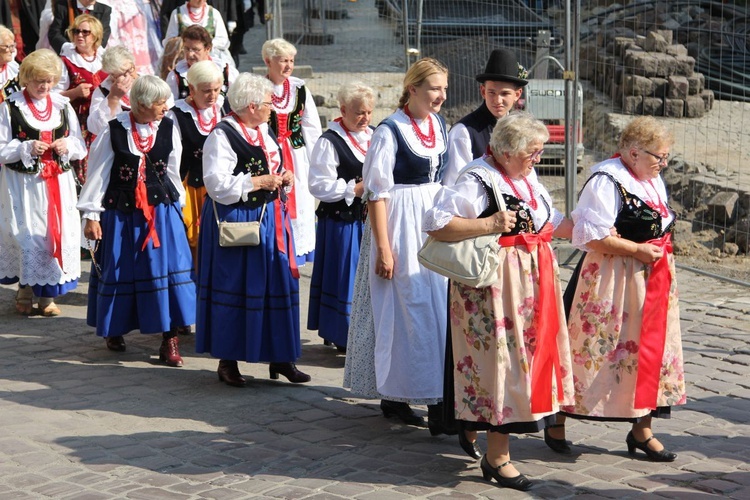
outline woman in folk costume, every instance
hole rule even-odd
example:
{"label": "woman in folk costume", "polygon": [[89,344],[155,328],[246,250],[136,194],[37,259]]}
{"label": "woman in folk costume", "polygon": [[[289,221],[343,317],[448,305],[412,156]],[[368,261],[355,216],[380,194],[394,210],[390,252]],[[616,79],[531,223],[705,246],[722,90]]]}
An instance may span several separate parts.
{"label": "woman in folk costume", "polygon": [[[679,312],[671,238],[675,214],[668,206],[666,189],[659,172],[667,166],[672,139],[670,132],[653,117],[639,117],[630,122],[623,131],[619,141],[619,151],[614,157],[592,167],[593,173],[582,190],[577,207],[571,214],[575,223],[572,242],[586,252],[566,290],[566,304],[569,308],[568,324],[575,381],[575,404],[562,408],[562,413],[574,418],[628,422],[633,424],[626,440],[629,453],[634,456],[639,448],[651,461],[672,462],[677,455],[667,450],[652,433],[652,418],[670,418],[672,406],[686,404],[686,398]],[[564,427],[549,430],[553,450],[564,441]],[[611,236],[605,229],[614,225],[620,237]],[[560,415],[557,422],[562,425],[565,419]]]}
{"label": "woman in folk costume", "polygon": [[551,198],[536,176],[534,166],[541,160],[544,144],[549,136],[546,126],[526,113],[513,113],[499,119],[492,133],[489,145],[491,153],[468,164],[475,169],[458,176],[455,185],[443,189],[424,221],[424,230],[441,241],[456,241],[488,234],[498,234],[500,264],[496,283],[484,288],[476,288],[451,281],[449,294],[450,346],[446,363],[446,400],[452,400],[452,415],[459,423],[459,443],[474,460],[482,456],[475,439],[478,431],[487,431],[488,450],[481,462],[482,477],[495,479],[500,486],[526,491],[532,484],[510,461],[510,434],[536,432],[553,422],[559,405],[572,400],[572,381],[568,339],[557,264],[550,245],[552,236],[570,238],[572,223],[553,207]]}
{"label": "woman in folk costume", "polygon": [[[72,42],[63,44],[61,51],[61,57],[65,67],[61,80],[57,88],[63,96],[68,97],[78,116],[82,127],[82,135],[88,149],[96,136],[88,131],[86,127],[93,92],[108,75],[102,68],[102,58],[104,51],[101,47],[103,32],[102,26],[98,19],[88,14],[82,14],[75,18],[73,24],[67,31],[68,37]],[[86,182],[87,158],[84,159],[73,163],[77,178],[80,185]]]}
{"label": "woman in folk costume", "polygon": [[20,65],[19,80],[24,90],[14,93],[0,105],[0,189],[5,200],[0,205],[0,284],[19,283],[15,309],[26,316],[32,312],[34,297],[38,297],[38,306],[43,316],[57,316],[61,312],[53,299],[74,289],[80,276],[80,219],[75,209],[76,197],[75,180],[69,163],[87,155],[77,118],[67,99],[52,91],[62,74],[62,62],[50,49],[41,49],[28,55]]}
{"label": "woman in folk costume", "polygon": [[[196,352],[208,352],[219,360],[218,379],[232,386],[241,387],[247,383],[238,368],[238,361],[269,363],[270,378],[277,379],[280,374],[295,384],[310,381],[310,376],[298,370],[295,364],[301,353],[299,314],[299,275],[294,259],[292,230],[287,209],[287,190],[294,182],[293,174],[283,168],[280,149],[267,125],[271,109],[272,85],[264,78],[243,72],[229,90],[228,98],[233,112],[217,125],[205,141],[203,159],[203,180],[210,199],[204,204],[199,238],[198,295],[198,314],[196,328]],[[260,243],[255,246],[220,246],[218,220],[229,222],[260,221]]]}
{"label": "woman in folk costume", "polygon": [[191,277],[192,260],[181,216],[180,204],[184,201],[184,191],[179,173],[179,165],[182,149],[179,133],[171,119],[164,117],[170,92],[168,86],[157,77],[146,75],[137,79],[130,92],[132,111],[120,113],[97,138],[91,148],[89,177],[81,192],[78,208],[85,218],[84,237],[96,242],[89,286],[87,324],[96,328],[97,335],[105,338],[107,347],[114,351],[124,351],[126,347],[123,336],[134,329],[146,334],[163,334],[158,358],[170,366],[182,366],[183,362],[178,349],[177,330],[195,322],[195,287]]}
{"label": "woman in folk costume", "polygon": [[[174,69],[167,74],[166,81],[172,91],[175,100],[188,98],[189,92],[189,85],[187,79],[187,73],[191,66],[200,61],[213,61],[222,75],[221,95],[225,97],[230,84],[234,81],[238,74],[236,68],[222,61],[214,61],[211,56],[211,37],[204,27],[193,25],[186,28],[181,34],[183,58],[176,63]],[[227,100],[224,110],[227,114],[230,111]]]}
{"label": "woman in folk costume", "polygon": [[186,191],[186,200],[183,210],[183,218],[187,231],[187,235],[193,258],[194,268],[197,268],[197,253],[200,216],[206,194],[203,179],[203,149],[206,138],[221,118],[224,98],[220,93],[223,81],[223,75],[213,61],[202,61],[194,64],[187,73],[189,96],[185,99],[178,100],[167,115],[176,125],[183,147],[180,165],[180,176]]}
{"label": "woman in folk costume", "polygon": [[311,282],[307,329],[317,330],[327,345],[334,344],[340,352],[346,352],[355,271],[359,260],[361,239],[366,211],[361,197],[363,193],[362,165],[372,137],[370,122],[375,102],[375,95],[372,89],[359,82],[352,82],[341,87],[338,94],[341,116],[329,124],[329,129],[321,135],[313,150],[310,167],[310,191],[320,202],[316,211],[318,218],[315,258]]}
{"label": "woman in folk costume", "polygon": [[[444,120],[437,114],[446,98],[448,72],[444,65],[432,58],[418,60],[407,72],[397,111],[384,120],[375,131],[363,166],[364,196],[368,203],[368,216],[372,229],[372,250],[366,258],[363,251],[371,245],[367,234],[363,237],[361,262],[366,259],[369,265],[364,274],[362,265],[357,270],[344,385],[350,385],[354,393],[371,398],[380,397],[383,416],[396,416],[406,424],[423,425],[423,419],[414,413],[409,404],[428,404],[428,425],[432,435],[455,432],[443,425],[442,408],[446,323],[447,279],[419,265],[417,254],[427,236],[421,228],[423,214],[432,206],[434,197],[439,190],[438,174],[445,160],[446,132]],[[369,279],[369,299],[362,289],[363,279]]]}
{"label": "woman in folk costume", "polygon": [[219,11],[213,7],[207,5],[207,0],[189,0],[172,11],[166,32],[163,37],[163,44],[172,37],[181,36],[186,28],[192,25],[198,25],[206,29],[212,39],[212,57],[216,60],[234,66],[234,62],[229,52],[230,41],[226,25]]}
{"label": "woman in folk costume", "polygon": [[0,25],[0,104],[8,97],[15,92],[22,90],[18,80],[19,64],[15,61],[16,49],[14,33],[4,26]]}
{"label": "woman in folk costume", "polygon": [[315,201],[309,190],[309,158],[313,148],[322,133],[320,119],[312,95],[306,87],[304,81],[292,76],[296,48],[284,39],[277,38],[265,42],[262,47],[262,57],[268,69],[268,79],[274,84],[272,98],[273,108],[269,124],[276,136],[281,147],[286,169],[294,171],[295,181],[288,203],[294,231],[296,255],[300,265],[313,260],[315,245]]}

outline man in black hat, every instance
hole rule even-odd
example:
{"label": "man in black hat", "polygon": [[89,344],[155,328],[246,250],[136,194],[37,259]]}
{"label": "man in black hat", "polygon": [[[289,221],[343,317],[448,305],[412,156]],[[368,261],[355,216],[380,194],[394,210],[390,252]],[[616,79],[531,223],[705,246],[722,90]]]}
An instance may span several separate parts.
{"label": "man in black hat", "polygon": [[486,153],[491,133],[498,119],[510,112],[522,95],[522,88],[529,82],[520,76],[525,77],[525,70],[520,66],[514,53],[510,49],[501,48],[493,50],[487,63],[485,72],[476,76],[476,80],[480,83],[480,92],[484,101],[478,108],[461,119],[451,129],[448,136],[448,160],[443,173],[442,181],[444,185],[450,186],[454,184],[459,173],[468,163]]}

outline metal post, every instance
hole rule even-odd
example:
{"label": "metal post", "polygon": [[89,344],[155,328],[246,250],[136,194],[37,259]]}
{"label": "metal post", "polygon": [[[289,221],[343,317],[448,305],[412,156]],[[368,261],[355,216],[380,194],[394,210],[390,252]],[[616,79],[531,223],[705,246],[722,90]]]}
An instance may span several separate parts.
{"label": "metal post", "polygon": [[572,43],[573,39],[571,17],[571,0],[566,0],[565,19],[565,63],[566,69],[564,73],[565,87],[565,94],[564,98],[565,106],[565,206],[566,214],[569,218],[575,204],[576,193],[575,186],[577,171],[575,149],[574,129],[575,125],[574,105],[578,91],[574,88],[575,72],[572,52]]}
{"label": "metal post", "polygon": [[416,38],[416,43],[417,57],[421,57],[422,52],[421,49],[421,35],[423,15],[423,4],[424,0],[419,0],[418,5],[417,19],[415,36]]}
{"label": "metal post", "polygon": [[408,70],[411,64],[410,59],[409,41],[408,18],[408,0],[403,0],[402,5],[402,19],[403,41],[404,45],[405,65],[405,71]]}
{"label": "metal post", "polygon": [[283,37],[282,11],[281,0],[259,0],[265,2],[266,8],[266,14],[270,15],[270,19],[267,19],[266,24],[266,31],[267,39],[278,38]]}
{"label": "metal post", "polygon": [[540,30],[537,32],[536,45],[535,69],[534,76],[535,79],[548,79],[548,61],[547,56],[549,56],[551,40],[551,32],[548,30]]}

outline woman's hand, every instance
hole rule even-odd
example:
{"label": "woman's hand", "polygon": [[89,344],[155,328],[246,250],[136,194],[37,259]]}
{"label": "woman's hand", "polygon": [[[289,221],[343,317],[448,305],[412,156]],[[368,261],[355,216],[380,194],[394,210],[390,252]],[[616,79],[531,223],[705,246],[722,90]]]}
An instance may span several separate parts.
{"label": "woman's hand", "polygon": [[375,273],[380,277],[384,279],[391,280],[393,276],[394,265],[393,256],[390,248],[378,248],[375,263]]}
{"label": "woman's hand", "polygon": [[277,175],[260,175],[252,178],[253,185],[255,189],[253,190],[261,190],[274,191],[279,188],[282,184],[282,177]]}
{"label": "woman's hand", "polygon": [[57,155],[61,157],[67,154],[68,152],[67,142],[65,138],[59,138],[53,142],[49,145]]}
{"label": "woman's hand", "polygon": [[294,182],[294,176],[293,172],[289,171],[284,171],[281,176],[282,181],[282,185],[287,186],[293,186]]}
{"label": "woman's hand", "polygon": [[31,151],[31,155],[36,157],[40,157],[49,149],[50,145],[46,143],[41,141],[35,140],[32,147]]}
{"label": "woman's hand", "polygon": [[96,241],[102,239],[102,232],[100,222],[88,219],[87,218],[84,230],[84,237],[87,239]]}
{"label": "woman's hand", "polygon": [[73,90],[75,90],[74,94],[74,98],[88,98],[91,94],[93,85],[89,83],[81,83]]}
{"label": "woman's hand", "polygon": [[645,264],[653,264],[662,257],[663,253],[662,249],[659,247],[650,243],[641,243],[636,245],[636,250],[634,257]]}
{"label": "woman's hand", "polygon": [[512,211],[499,211],[487,219],[490,225],[488,233],[492,234],[499,233],[505,233],[510,231],[515,227],[516,221],[516,213]]}
{"label": "woman's hand", "polygon": [[354,185],[354,193],[355,197],[359,197],[360,198],[363,196],[364,192],[364,185],[362,180]]}

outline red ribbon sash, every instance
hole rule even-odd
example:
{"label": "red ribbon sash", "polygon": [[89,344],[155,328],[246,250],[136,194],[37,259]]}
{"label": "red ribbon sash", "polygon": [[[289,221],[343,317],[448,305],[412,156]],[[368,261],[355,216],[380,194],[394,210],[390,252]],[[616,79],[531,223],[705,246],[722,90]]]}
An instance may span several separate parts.
{"label": "red ribbon sash", "polygon": [[[154,248],[160,248],[160,243],[155,222],[155,208],[148,203],[147,189],[143,180],[139,178],[136,186],[135,193],[136,208],[141,210],[147,222],[148,228],[148,232],[142,246],[141,251],[144,251],[149,241],[152,240]],[[145,158],[142,158],[141,162],[145,162]]]}
{"label": "red ribbon sash", "polygon": [[[300,276],[296,261],[296,257],[293,244],[293,239],[290,221],[290,216],[284,217],[282,212],[286,210],[285,204],[281,202],[278,197],[274,202],[275,208],[276,244],[279,251],[288,256],[290,270],[294,278],[299,278]],[[284,232],[286,232],[287,244],[284,243]]]}
{"label": "red ribbon sash", "polygon": [[638,359],[638,366],[634,404],[634,409],[656,409],[660,377],[663,360],[666,334],[669,293],[671,287],[672,277],[669,267],[668,256],[673,251],[670,233],[661,238],[648,241],[650,243],[659,246],[663,252],[662,257],[654,263],[646,285],[646,291],[642,313]]}
{"label": "red ribbon sash", "polygon": [[[53,148],[48,148],[40,159],[42,166],[40,177],[45,181],[48,197],[47,227],[48,235],[52,244],[52,255],[58,263],[61,269],[63,269],[63,265],[61,248],[62,220],[61,197],[58,177],[62,170],[58,163],[53,158]],[[40,141],[50,145],[53,141],[52,131],[42,131],[40,134]]]}
{"label": "red ribbon sash", "polygon": [[554,374],[557,385],[557,398],[559,402],[563,402],[563,388],[557,340],[560,325],[554,286],[553,256],[549,244],[552,238],[553,226],[548,222],[538,234],[524,234],[500,237],[498,241],[502,247],[519,246],[525,246],[528,251],[532,251],[537,248],[539,287],[536,310],[537,318],[537,346],[533,357],[531,379],[531,413],[540,413],[552,411],[552,379]]}
{"label": "red ribbon sash", "polygon": [[[277,139],[281,146],[282,156],[284,168],[294,173],[295,169],[294,160],[290,143],[291,132],[288,128],[288,121],[289,115],[285,114],[277,113],[277,131],[278,129]],[[296,204],[296,186],[293,186],[291,191],[288,194],[288,199],[286,203],[289,216],[294,219],[297,219]]]}

